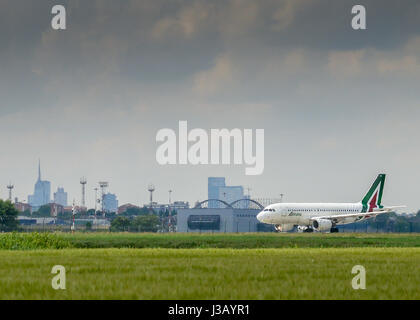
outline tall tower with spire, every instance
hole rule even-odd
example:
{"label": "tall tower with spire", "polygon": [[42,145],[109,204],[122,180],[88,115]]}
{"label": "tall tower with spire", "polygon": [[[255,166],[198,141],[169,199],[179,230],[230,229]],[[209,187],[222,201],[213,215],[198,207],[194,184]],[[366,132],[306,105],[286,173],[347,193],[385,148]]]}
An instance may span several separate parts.
{"label": "tall tower with spire", "polygon": [[41,164],[39,159],[38,168],[38,179],[35,184],[34,190],[34,194],[28,196],[28,202],[32,207],[33,210],[36,211],[42,206],[51,202],[51,183],[48,181],[44,181],[42,180],[41,171]]}

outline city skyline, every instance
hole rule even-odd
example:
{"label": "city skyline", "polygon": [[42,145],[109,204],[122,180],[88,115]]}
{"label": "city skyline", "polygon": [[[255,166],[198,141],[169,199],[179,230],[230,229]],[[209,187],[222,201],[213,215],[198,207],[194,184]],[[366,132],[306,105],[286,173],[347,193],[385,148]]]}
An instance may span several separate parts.
{"label": "city skyline", "polygon": [[[51,190],[52,182],[48,180],[42,180],[41,169],[41,161],[39,158],[38,163],[38,177],[35,184],[35,190],[34,195],[28,195],[27,197],[28,201],[15,195],[11,196],[13,201],[18,200],[18,202],[31,204],[30,205],[34,208],[38,209],[41,205],[52,203],[58,204],[64,206],[69,206],[69,201],[68,192],[65,192],[65,188],[61,185],[57,185],[57,190],[53,193],[53,197],[51,199]],[[208,199],[220,199],[225,198],[225,201],[232,202],[235,200],[244,199],[248,197],[244,195],[244,186],[227,186],[225,182],[226,177],[209,177],[208,181],[212,179],[218,179],[224,182],[222,183],[216,191],[213,198],[209,196],[213,193],[210,189],[210,181],[208,184]],[[115,211],[118,209],[119,205],[118,197],[116,193],[112,193],[105,191],[104,196],[105,197],[104,206],[105,211],[112,212],[112,207]],[[41,193],[42,199],[30,203],[30,199],[37,193]],[[48,183],[48,193],[46,196],[43,191],[44,185],[37,186],[41,183]],[[96,193],[99,189],[100,182],[98,182],[92,190]],[[74,200],[76,205],[80,206],[82,201],[81,196],[78,202],[75,197]],[[87,208],[91,209],[96,205],[94,200],[91,208],[88,204]],[[140,206],[149,206],[148,202],[143,204],[137,204]],[[232,188],[232,194],[222,196],[222,193],[230,193]],[[185,201],[182,199],[177,199],[171,202]],[[165,201],[154,201],[154,203],[165,203]],[[87,183],[87,179],[83,177],[82,179]],[[193,202],[204,200],[205,199],[198,199]],[[131,204],[133,202],[128,202],[123,205]],[[238,193],[242,195],[242,197],[237,197]],[[173,190],[167,190],[172,194]],[[150,193],[150,189],[146,191]],[[101,198],[99,194],[97,198]],[[223,188],[223,191],[218,189]]]}
{"label": "city skyline", "polygon": [[[230,186],[226,185],[226,177],[207,177],[207,198],[199,199],[192,201],[181,199],[172,199],[171,203],[181,202],[194,204],[200,201],[212,199],[219,199],[231,203],[237,200],[246,199],[250,199],[260,201],[264,206],[275,202],[283,202],[284,193],[278,194],[281,198],[271,197],[271,201],[269,197],[260,198],[259,196],[254,197],[250,196],[251,187],[247,186],[248,194],[244,193],[244,186]],[[117,212],[120,206],[134,205],[140,207],[148,207],[150,202],[141,203],[129,202],[119,202],[117,193],[108,192],[109,182],[104,190],[104,212]],[[62,186],[58,186],[56,193],[55,191],[51,200],[43,204],[58,204],[63,206],[69,206],[68,202],[68,194]],[[35,194],[38,182],[47,182],[49,190],[51,190],[51,181],[41,180],[41,162],[39,159],[38,166],[38,177],[35,186]],[[99,190],[98,186],[103,182],[98,182],[97,186],[92,189],[99,200],[101,195],[97,193]],[[20,204],[30,203],[13,195],[13,202],[17,199]],[[209,208],[220,208],[219,203],[213,203],[209,201]],[[154,200],[153,204],[160,205],[165,204],[165,201]],[[76,198],[72,198],[76,206],[81,206],[81,196],[80,201],[76,201]],[[36,211],[41,206],[33,205],[31,210]],[[87,209],[93,209],[95,206],[94,198],[92,206],[87,205]],[[172,197],[173,189],[167,190],[169,194],[169,199]],[[413,211],[403,210],[403,213],[415,213],[418,211]],[[100,202],[97,206],[98,211],[103,210]],[[86,178],[82,177],[79,181],[79,186],[81,190],[80,183],[82,179],[87,182]],[[149,183],[147,193],[150,194],[150,185]],[[28,200],[34,195],[28,195]],[[67,201],[65,205],[60,201]],[[6,188],[12,183],[10,181]],[[2,198],[5,200],[8,198]]]}

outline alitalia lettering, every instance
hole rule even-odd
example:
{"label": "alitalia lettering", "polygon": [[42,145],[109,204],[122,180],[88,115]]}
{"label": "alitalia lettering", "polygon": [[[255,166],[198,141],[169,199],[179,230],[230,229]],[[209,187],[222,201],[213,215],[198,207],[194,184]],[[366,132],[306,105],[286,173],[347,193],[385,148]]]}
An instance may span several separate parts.
{"label": "alitalia lettering", "polygon": [[291,216],[302,216],[302,214],[297,212],[292,212],[288,215]]}

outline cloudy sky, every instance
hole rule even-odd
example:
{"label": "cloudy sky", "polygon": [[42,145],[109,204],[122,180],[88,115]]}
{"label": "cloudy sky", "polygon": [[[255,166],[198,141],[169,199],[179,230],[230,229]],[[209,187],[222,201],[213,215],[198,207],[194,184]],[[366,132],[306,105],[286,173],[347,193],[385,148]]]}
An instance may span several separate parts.
{"label": "cloudy sky", "polygon": [[[156,201],[168,202],[168,189],[174,190],[172,199],[194,201],[207,199],[207,176],[226,176],[228,184],[249,186],[253,197],[275,197],[284,192],[286,201],[307,202],[334,202],[359,201],[378,173],[388,173],[383,202],[390,205],[406,204],[411,212],[420,209],[420,3],[416,0],[397,1],[245,0],[124,0],[60,1],[67,8],[67,31],[56,31],[51,28],[51,9],[58,1],[1,0],[0,5],[0,141],[2,148],[0,163],[0,197],[7,197],[6,185],[11,180],[15,185],[15,195],[23,200],[32,192],[37,173],[38,158],[42,161],[43,178],[51,181],[53,190],[63,185],[72,199],[80,200],[79,177],[86,176],[88,180],[88,204],[93,205],[95,187],[100,180],[110,181],[110,191],[117,193],[120,203],[142,204],[148,201],[147,185],[152,182],[156,185]],[[245,176],[244,166],[159,166],[155,160],[157,131],[163,128],[177,129],[179,120],[187,120],[190,128],[265,129],[265,172],[259,176]],[[357,32],[351,28],[351,7],[361,3],[367,8],[367,30]]]}

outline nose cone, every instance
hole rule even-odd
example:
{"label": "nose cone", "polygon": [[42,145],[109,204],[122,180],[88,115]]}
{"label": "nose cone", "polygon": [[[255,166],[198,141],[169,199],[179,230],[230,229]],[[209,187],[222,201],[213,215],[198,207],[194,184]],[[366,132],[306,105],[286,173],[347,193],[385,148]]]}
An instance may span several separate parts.
{"label": "nose cone", "polygon": [[261,212],[260,211],[256,217],[258,221],[263,222],[265,213],[262,211]]}

